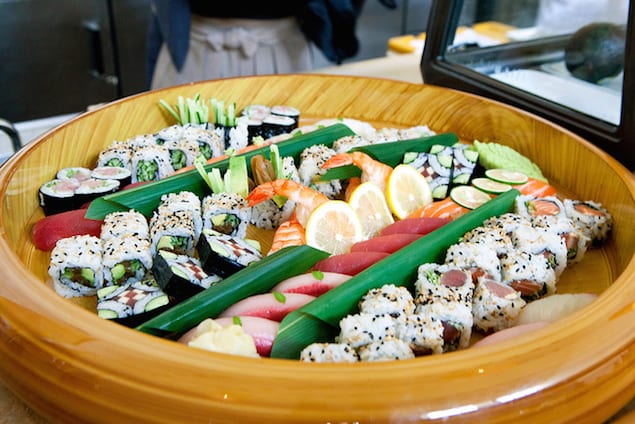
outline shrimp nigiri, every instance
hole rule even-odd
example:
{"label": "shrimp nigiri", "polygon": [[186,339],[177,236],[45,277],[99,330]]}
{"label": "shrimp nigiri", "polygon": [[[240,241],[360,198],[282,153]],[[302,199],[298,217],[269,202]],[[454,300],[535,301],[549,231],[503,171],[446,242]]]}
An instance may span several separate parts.
{"label": "shrimp nigiri", "polygon": [[271,247],[268,253],[269,255],[287,246],[294,246],[306,244],[306,240],[304,227],[299,223],[294,214],[290,219],[282,223],[276,230],[274,234]]}
{"label": "shrimp nigiri", "polygon": [[341,153],[333,156],[322,165],[323,168],[329,168],[352,164],[361,169],[362,173],[361,178],[361,182],[373,182],[385,192],[386,182],[393,168],[385,164],[374,159],[370,156],[362,152],[353,152]]}
{"label": "shrimp nigiri", "polygon": [[249,206],[253,206],[266,200],[272,199],[276,195],[283,196],[292,201],[297,205],[295,211],[298,222],[305,228],[309,216],[313,210],[323,203],[329,200],[325,195],[311,188],[291,180],[285,179],[278,179],[256,186],[249,194],[247,198]]}

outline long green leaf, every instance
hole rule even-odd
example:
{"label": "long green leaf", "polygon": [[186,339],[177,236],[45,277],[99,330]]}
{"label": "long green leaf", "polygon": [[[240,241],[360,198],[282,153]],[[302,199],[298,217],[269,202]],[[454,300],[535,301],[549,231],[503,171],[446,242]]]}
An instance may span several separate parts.
{"label": "long green leaf", "polygon": [[312,342],[328,340],[327,336],[336,330],[340,320],[345,316],[356,311],[359,299],[371,289],[387,284],[393,284],[401,286],[411,286],[415,279],[418,267],[422,264],[442,261],[448,247],[457,242],[468,231],[481,225],[487,218],[500,215],[511,210],[515,199],[519,193],[517,190],[510,190],[401,249],[354,276],[344,284],[333,289],[289,315],[282,321],[270,356],[280,358],[298,358],[302,349]]}
{"label": "long green leaf", "polygon": [[[405,152],[428,152],[433,145],[439,145],[450,146],[455,144],[459,141],[457,135],[453,133],[444,133],[432,136],[394,142],[375,144],[364,146],[355,147],[350,151],[359,151],[365,153],[375,159],[392,167],[402,163]],[[343,179],[360,176],[360,169],[353,165],[345,165],[330,169],[320,177],[320,181],[327,181],[335,179]]]}
{"label": "long green leaf", "polygon": [[137,327],[137,330],[154,335],[172,337],[188,330],[207,318],[214,318],[223,311],[235,303],[249,296],[268,292],[276,284],[285,279],[299,274],[306,271],[320,260],[329,257],[328,253],[306,245],[284,248],[254,263],[196,295],[184,301]]}
{"label": "long green leaf", "polygon": [[[86,217],[90,219],[102,219],[109,213],[117,211],[123,211],[134,209],[149,217],[152,212],[158,205],[163,194],[186,190],[196,193],[201,198],[210,191],[196,169],[178,174],[161,180],[98,198],[92,202],[87,211]],[[324,144],[331,147],[333,142],[339,138],[353,134],[352,130],[344,124],[336,124],[304,134],[296,136],[277,144],[281,156],[292,156],[297,161],[302,150],[315,144]],[[239,155],[245,156],[248,167],[252,156],[259,155],[269,155],[269,146],[262,147]],[[204,166],[206,171],[217,168],[224,173],[228,167],[229,159],[224,159],[215,163]]]}

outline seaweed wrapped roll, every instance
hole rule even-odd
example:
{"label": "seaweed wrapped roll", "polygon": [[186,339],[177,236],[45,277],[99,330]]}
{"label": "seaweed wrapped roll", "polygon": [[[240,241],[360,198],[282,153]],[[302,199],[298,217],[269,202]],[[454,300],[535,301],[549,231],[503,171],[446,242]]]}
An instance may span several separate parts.
{"label": "seaweed wrapped roll", "polygon": [[221,281],[221,277],[214,274],[210,274],[204,271],[198,258],[178,254],[164,250],[159,250],[154,258],[153,265],[153,273],[156,277],[157,284],[168,294],[180,302],[208,288],[216,282]]}
{"label": "seaweed wrapped roll", "polygon": [[222,277],[227,277],[241,270],[251,263],[260,260],[262,257],[259,247],[254,246],[244,239],[217,232],[209,229],[204,229],[197,245],[197,250],[203,269],[210,273],[216,274]]}

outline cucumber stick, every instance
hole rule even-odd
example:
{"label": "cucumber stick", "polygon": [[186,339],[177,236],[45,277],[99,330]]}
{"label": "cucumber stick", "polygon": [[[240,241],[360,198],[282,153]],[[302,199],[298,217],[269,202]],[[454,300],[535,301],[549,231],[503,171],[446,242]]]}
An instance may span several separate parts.
{"label": "cucumber stick", "polygon": [[458,241],[465,233],[481,225],[488,218],[510,212],[519,193],[516,189],[506,192],[394,253],[353,277],[344,284],[329,291],[310,303],[288,315],[281,323],[271,354],[271,357],[297,359],[302,349],[311,343],[329,341],[333,335],[337,333],[339,321],[345,316],[356,312],[359,299],[372,288],[380,287],[385,284],[392,284],[410,287],[415,281],[418,267],[422,264],[443,261],[447,248]]}

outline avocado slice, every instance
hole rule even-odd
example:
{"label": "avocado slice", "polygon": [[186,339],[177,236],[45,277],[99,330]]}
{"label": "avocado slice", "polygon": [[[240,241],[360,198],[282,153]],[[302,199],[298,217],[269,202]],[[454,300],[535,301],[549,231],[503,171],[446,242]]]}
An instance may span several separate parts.
{"label": "avocado slice", "polygon": [[583,26],[573,34],[565,47],[565,66],[574,77],[593,83],[596,83],[604,78],[617,76],[624,69],[626,26],[603,22],[597,22]]}

